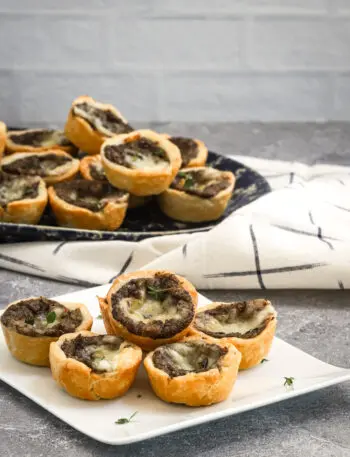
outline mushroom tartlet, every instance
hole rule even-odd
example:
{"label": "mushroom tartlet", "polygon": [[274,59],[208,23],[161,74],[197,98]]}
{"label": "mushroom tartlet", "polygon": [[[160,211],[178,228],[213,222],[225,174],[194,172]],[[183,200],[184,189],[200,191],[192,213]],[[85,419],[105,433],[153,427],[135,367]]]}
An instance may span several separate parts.
{"label": "mushroom tartlet", "polygon": [[45,151],[53,149],[59,149],[71,153],[75,153],[77,150],[75,146],[68,140],[63,131],[50,129],[33,129],[29,130],[8,131],[6,142],[6,151],[11,153],[18,152],[36,152]]}
{"label": "mushroom tartlet", "polygon": [[103,165],[102,166],[101,156],[97,154],[98,155],[94,155],[86,156],[80,160],[80,172],[84,179],[88,180],[97,181],[107,182],[107,178],[104,172]]}
{"label": "mushroom tartlet", "polygon": [[84,180],[76,180],[59,183],[48,189],[49,200],[54,213],[59,225],[68,227],[97,230],[114,230],[120,227],[125,217],[129,196],[127,192],[114,188],[105,182],[101,182]]}
{"label": "mushroom tartlet", "polygon": [[171,142],[155,132],[148,130],[138,130],[126,135],[122,135],[108,140],[101,146],[101,155],[102,161],[107,178],[112,185],[127,190],[131,193],[138,196],[156,195],[164,191],[169,186],[181,165],[181,157],[179,149]]}
{"label": "mushroom tartlet", "polygon": [[81,96],[73,101],[65,127],[65,132],[67,136],[75,145],[88,154],[99,154],[102,143],[108,138],[117,135],[131,132],[133,129],[119,111],[112,105],[99,102],[88,96]]}
{"label": "mushroom tartlet", "polygon": [[158,202],[161,209],[168,217],[185,222],[203,222],[216,220],[221,217],[232,195],[235,182],[235,177],[230,171],[222,171],[207,167],[185,168],[178,172],[170,187],[158,196]]}
{"label": "mushroom tartlet", "polygon": [[158,397],[167,402],[185,404],[189,406],[204,406],[223,401],[228,397],[236,380],[241,357],[240,353],[232,344],[204,339],[190,337],[178,342],[161,346],[146,356],[144,363],[152,388]]}
{"label": "mushroom tartlet", "polygon": [[46,206],[48,197],[45,182],[38,176],[33,177],[29,176],[14,176],[0,171],[0,221],[15,223],[37,224],[41,217]]}
{"label": "mushroom tartlet", "polygon": [[191,329],[191,334],[197,336],[207,336],[232,343],[242,354],[240,369],[247,369],[260,363],[262,359],[267,356],[271,346],[275,332],[277,319],[277,314],[270,301],[262,299],[258,299],[244,302],[222,303],[213,303],[199,309],[197,313]]}
{"label": "mushroom tartlet", "polygon": [[197,293],[193,285],[184,278],[168,271],[146,270],[121,275],[114,282],[108,293],[106,298],[99,298],[101,311],[107,333],[119,335],[126,339],[135,343],[145,350],[151,350],[163,344],[179,340],[187,334],[194,317],[197,305]]}
{"label": "mushroom tartlet", "polygon": [[128,391],[133,382],[142,359],[142,350],[134,344],[128,342],[117,336],[107,335],[100,335],[87,331],[63,335],[58,341],[51,344],[50,349],[50,365],[53,377],[59,385],[71,395],[79,398],[89,400],[110,399],[122,396]]}
{"label": "mushroom tartlet", "polygon": [[29,153],[25,152],[15,153],[4,158],[1,164],[2,170],[12,175],[40,176],[47,184],[52,184],[71,179],[78,173],[80,164],[78,159],[74,159],[71,155],[63,151],[57,150],[53,150],[51,151]]}
{"label": "mushroom tartlet", "polygon": [[92,318],[86,307],[82,304],[78,303],[62,303],[42,297],[33,297],[17,301],[8,305],[1,317],[1,325],[9,351],[17,359],[28,364],[42,366],[49,366],[49,349],[50,343],[57,341],[60,336],[64,334],[82,330],[90,330],[92,323]]}
{"label": "mushroom tartlet", "polygon": [[[80,172],[84,179],[91,180],[108,182],[107,178],[104,171],[100,155],[85,156],[80,162]],[[146,204],[150,201],[151,197],[142,197],[129,194],[128,208],[131,209],[136,208],[142,206]]]}
{"label": "mushroom tartlet", "polygon": [[177,136],[172,136],[165,134],[164,136],[168,139],[179,148],[181,154],[182,162],[181,168],[199,167],[204,166],[207,160],[208,150],[204,143],[201,140]]}
{"label": "mushroom tartlet", "polygon": [[0,122],[0,161],[1,159],[5,149],[7,133],[7,129],[6,124],[1,121]]}

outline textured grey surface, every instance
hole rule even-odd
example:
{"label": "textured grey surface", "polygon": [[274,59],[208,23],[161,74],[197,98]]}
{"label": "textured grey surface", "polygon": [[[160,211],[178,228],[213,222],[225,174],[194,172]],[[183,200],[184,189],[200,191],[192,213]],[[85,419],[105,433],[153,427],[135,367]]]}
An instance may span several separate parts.
{"label": "textured grey surface", "polygon": [[[110,456],[114,455],[134,457],[165,455],[172,457],[184,455],[208,457],[223,456],[267,456],[350,457],[350,383],[346,383],[288,401],[133,445],[114,447],[101,444],[80,434],[5,384],[0,382],[0,456],[46,456],[51,457]],[[196,135],[206,140],[211,148],[226,153],[237,153],[289,160],[299,160],[309,163],[324,162],[350,164],[350,125],[339,124],[268,125],[256,124],[248,125],[240,124],[219,126],[164,124],[160,126],[163,131]],[[350,368],[350,291],[266,291],[265,296],[273,301],[279,313],[278,336],[322,360],[340,366]],[[25,296],[41,294],[51,296],[79,290],[77,286],[70,285],[2,270],[0,274],[0,309],[9,302]],[[260,291],[203,291],[210,298],[218,300],[229,300],[261,296]]]}

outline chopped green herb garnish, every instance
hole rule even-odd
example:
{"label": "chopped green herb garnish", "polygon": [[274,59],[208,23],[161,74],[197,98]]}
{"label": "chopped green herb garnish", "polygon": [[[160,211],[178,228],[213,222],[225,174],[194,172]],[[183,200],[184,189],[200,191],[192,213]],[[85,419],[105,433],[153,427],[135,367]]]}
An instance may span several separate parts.
{"label": "chopped green herb garnish", "polygon": [[29,319],[25,319],[25,323],[31,325],[35,324],[34,323],[34,318],[27,318]]}
{"label": "chopped green herb garnish", "polygon": [[165,299],[165,292],[171,289],[162,289],[151,285],[147,285],[147,293],[153,298],[158,301],[161,301]]}
{"label": "chopped green herb garnish", "polygon": [[47,323],[49,324],[53,323],[56,319],[56,313],[53,311],[52,311],[48,313],[46,317]]}
{"label": "chopped green herb garnish", "polygon": [[263,358],[260,363],[262,364],[269,361],[268,359],[264,358]]}
{"label": "chopped green herb garnish", "polygon": [[102,319],[103,318],[101,314],[100,314],[95,318],[98,319]]}
{"label": "chopped green herb garnish", "polygon": [[294,382],[295,378],[293,377],[284,377],[284,386],[289,387],[293,387]]}
{"label": "chopped green herb garnish", "polygon": [[119,424],[123,424],[130,423],[137,413],[137,411],[136,411],[128,418],[121,418],[116,421],[115,422],[115,423],[121,425]]}
{"label": "chopped green herb garnish", "polygon": [[179,172],[178,172],[177,176],[185,180],[183,186],[184,189],[187,189],[193,186],[194,184],[194,180],[192,175],[186,173],[186,172],[181,171]]}

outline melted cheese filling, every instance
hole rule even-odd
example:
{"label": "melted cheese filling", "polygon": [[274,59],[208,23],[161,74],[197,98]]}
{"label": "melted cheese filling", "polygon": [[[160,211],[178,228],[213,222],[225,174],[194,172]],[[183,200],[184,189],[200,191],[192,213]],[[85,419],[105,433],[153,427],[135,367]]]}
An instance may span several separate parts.
{"label": "melted cheese filling", "polygon": [[168,296],[164,301],[160,301],[153,299],[148,298],[144,299],[126,298],[121,301],[120,305],[124,310],[125,313],[129,315],[133,320],[146,322],[152,320],[159,320],[163,322],[169,319],[174,319],[178,318],[178,311],[176,305],[172,302],[171,297]]}
{"label": "melted cheese filling", "polygon": [[59,131],[54,131],[46,138],[44,138],[41,142],[42,147],[48,147],[46,148],[52,147],[56,145],[61,145],[63,140],[65,139],[63,132]]}
{"label": "melted cheese filling", "polygon": [[[275,314],[274,307],[270,304],[259,311],[255,312],[251,318],[243,320],[242,319],[238,319],[232,322],[223,322],[218,319],[214,316],[206,315],[205,324],[205,330],[209,331],[213,333],[223,333],[228,334],[235,333],[244,334],[250,331],[260,327],[268,317]],[[199,312],[199,317],[202,313]]]}
{"label": "melted cheese filling", "polygon": [[168,162],[164,160],[160,160],[157,158],[153,156],[149,155],[150,156],[145,156],[139,153],[136,157],[126,154],[126,159],[130,164],[132,169],[140,169],[151,168],[155,170],[160,170],[168,167],[169,166]]}
{"label": "melted cheese filling", "polygon": [[[103,122],[101,119],[94,115],[94,113],[90,111],[90,112],[80,108],[77,104],[74,107],[74,114],[75,114],[81,117],[86,120],[91,124],[101,133],[106,136],[111,137],[114,135],[111,131],[104,127]],[[96,107],[91,106],[94,108]],[[102,108],[97,108],[100,109]]]}
{"label": "melted cheese filling", "polygon": [[38,195],[37,187],[38,185],[38,179],[34,178],[20,177],[16,177],[15,179],[11,179],[4,182],[5,183],[0,183],[0,204],[4,204],[15,201],[20,200],[27,198],[36,198]]}
{"label": "melted cheese filling", "polygon": [[[174,366],[179,369],[191,372],[195,370],[202,354],[199,353],[199,351],[194,350],[192,346],[180,343],[174,343],[168,350]],[[208,370],[216,366],[217,362],[217,355],[209,351],[205,353],[207,361]]]}
{"label": "melted cheese filling", "polygon": [[92,366],[94,370],[109,372],[114,371],[118,368],[120,357],[120,349],[112,349],[107,345],[103,345],[99,346],[92,346],[92,352],[91,356],[92,360]]}

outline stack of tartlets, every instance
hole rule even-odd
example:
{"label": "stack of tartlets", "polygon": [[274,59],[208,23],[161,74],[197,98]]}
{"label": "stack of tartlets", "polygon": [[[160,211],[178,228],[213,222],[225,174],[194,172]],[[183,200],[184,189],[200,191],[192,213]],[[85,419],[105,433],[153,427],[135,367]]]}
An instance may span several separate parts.
{"label": "stack of tartlets", "polygon": [[[217,170],[206,166],[208,151],[204,143],[197,139],[162,134],[149,130],[135,130],[117,108],[112,105],[99,102],[88,96],[81,96],[74,100],[69,111],[64,131],[49,129],[39,129],[8,131],[6,125],[0,121],[0,164],[2,176],[0,180],[0,221],[35,224],[39,222],[48,201],[59,226],[97,230],[115,230],[120,227],[129,209],[137,208],[146,204],[152,199],[157,201],[162,212],[172,219],[185,222],[201,222],[217,220],[221,217],[233,193],[235,178],[231,172]],[[19,189],[13,190],[15,181],[20,182]],[[35,211],[28,215],[30,206],[35,206]]]}
{"label": "stack of tartlets", "polygon": [[144,364],[152,389],[159,398],[167,402],[185,404],[191,406],[204,406],[223,401],[228,397],[236,381],[239,369],[247,369],[260,364],[269,352],[276,328],[276,311],[269,301],[262,299],[245,302],[213,303],[197,310],[198,295],[194,286],[186,279],[169,271],[157,270],[146,270],[121,275],[114,281],[106,297],[99,299],[101,312],[107,335],[90,332],[93,320],[86,307],[78,303],[63,303],[37,296],[9,304],[1,317],[1,324],[9,350],[14,357],[23,362],[39,366],[50,366],[53,378],[59,386],[73,396],[88,400],[110,399],[119,397],[127,392],[133,383],[145,352]]}

